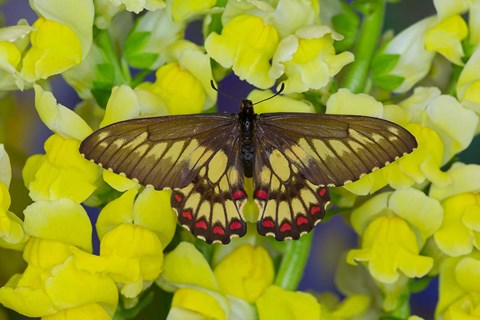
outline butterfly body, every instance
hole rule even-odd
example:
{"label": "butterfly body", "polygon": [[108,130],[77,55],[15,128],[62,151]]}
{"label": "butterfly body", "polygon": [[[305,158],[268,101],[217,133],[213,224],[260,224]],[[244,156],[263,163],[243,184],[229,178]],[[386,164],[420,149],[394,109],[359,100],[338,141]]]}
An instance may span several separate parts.
{"label": "butterfly body", "polygon": [[417,146],[415,139],[407,130],[389,121],[370,117],[289,113],[255,114],[252,101],[242,100],[239,114],[209,114],[183,115],[129,120],[113,124],[98,130],[84,140],[79,151],[87,158],[114,172],[119,173],[158,190],[172,189],[171,203],[178,216],[179,223],[207,242],[229,243],[231,238],[246,234],[246,223],[242,210],[248,198],[243,182],[245,177],[253,179],[253,197],[259,209],[257,229],[260,234],[274,236],[277,240],[296,239],[313,228],[322,218],[330,199],[327,187],[338,186],[353,181],[411,151]]}
{"label": "butterfly body", "polygon": [[257,115],[254,112],[253,105],[250,100],[245,99],[241,101],[240,106],[240,113],[238,114],[238,118],[240,122],[241,138],[241,159],[243,164],[245,177],[251,178],[253,174],[253,170],[255,149],[255,143],[254,139],[255,129],[255,123]]}

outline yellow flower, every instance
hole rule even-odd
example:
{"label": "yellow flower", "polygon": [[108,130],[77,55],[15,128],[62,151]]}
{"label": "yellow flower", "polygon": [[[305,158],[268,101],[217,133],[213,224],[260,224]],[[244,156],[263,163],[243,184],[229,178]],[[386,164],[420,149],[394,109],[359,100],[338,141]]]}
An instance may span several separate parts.
{"label": "yellow flower", "polygon": [[81,156],[78,150],[80,142],[72,139],[66,139],[57,134],[53,134],[45,143],[46,155],[35,155],[30,157],[27,161],[23,170],[23,175],[25,183],[30,192],[30,197],[34,200],[54,200],[62,198],[69,198],[78,203],[85,201],[96,189],[96,182],[99,176],[99,167]]}
{"label": "yellow flower", "polygon": [[419,81],[427,75],[431,68],[435,53],[425,49],[423,41],[426,31],[435,21],[435,17],[430,17],[413,24],[399,33],[387,43],[384,49],[377,55],[377,59],[382,57],[382,55],[398,55],[398,60],[393,69],[388,72],[389,75],[397,76],[403,78],[402,83],[393,91],[397,93],[403,93],[408,91]]}
{"label": "yellow flower", "polygon": [[179,295],[175,307],[170,311],[170,315],[189,314],[193,312],[207,318],[229,319],[236,316],[248,319],[255,317],[255,311],[249,302],[254,302],[258,297],[273,280],[273,264],[265,249],[258,247],[254,248],[250,245],[242,245],[231,252],[219,262],[214,272],[201,253],[190,243],[182,242],[172,251],[166,255],[164,263],[164,271],[157,281],[158,285],[168,291],[172,291],[176,289],[174,299],[177,294]]}
{"label": "yellow flower", "polygon": [[5,150],[3,144],[0,144],[0,246],[7,248],[21,248],[28,237],[24,233],[22,220],[13,213],[8,210],[11,202],[10,195],[8,189],[11,178],[11,169],[8,155]]}
{"label": "yellow flower", "polygon": [[347,64],[354,60],[354,56],[349,52],[343,52],[337,55],[333,46],[333,42],[344,38],[326,26],[317,25],[305,27],[296,31],[294,35],[287,36],[281,40],[276,51],[272,61],[272,67],[269,73],[270,78],[276,79],[284,74],[288,78],[284,81],[285,85],[284,93],[299,92],[304,92],[312,89],[317,90],[325,87],[336,74]]}
{"label": "yellow flower", "polygon": [[186,1],[184,0],[172,0],[171,5],[172,17],[174,21],[184,21],[193,17],[196,15],[203,13],[208,13],[209,9],[216,5],[216,0],[201,1],[191,0]]}
{"label": "yellow flower", "polygon": [[439,299],[435,313],[436,318],[452,320],[457,319],[475,319],[480,317],[480,253],[477,251],[469,255],[456,258],[448,258],[443,261],[440,267],[439,286]]}
{"label": "yellow flower", "polygon": [[257,299],[256,306],[257,306],[259,319],[264,320],[280,320],[309,319],[316,320],[321,319],[320,317],[321,313],[320,306],[313,295],[302,292],[292,292],[273,285],[268,287],[264,294]]}
{"label": "yellow flower", "polygon": [[[426,239],[434,233],[440,226],[442,219],[442,209],[438,201],[428,197],[423,193],[414,189],[408,189],[389,193],[383,193],[371,199],[353,211],[352,216],[352,224],[357,233],[362,234],[361,249],[355,249],[348,252],[347,262],[354,264],[359,261],[366,261],[370,272],[374,278],[381,282],[392,283],[398,280],[401,272],[408,277],[422,277],[433,267],[433,258],[418,255]],[[416,214],[420,210],[422,215]]]}
{"label": "yellow flower", "polygon": [[160,67],[156,73],[156,81],[153,83],[142,83],[138,88],[150,92],[161,99],[171,114],[184,114],[199,113],[206,108],[211,107],[216,101],[216,92],[210,87],[210,82],[213,77],[211,71],[209,58],[197,46],[190,42],[186,41],[179,41],[170,46],[171,55],[176,62],[171,62]]}
{"label": "yellow flower", "polygon": [[[90,50],[92,44],[93,32],[93,22],[95,11],[95,7],[93,1],[59,0],[32,0],[30,3],[32,7],[40,16],[49,21],[55,22],[61,25],[52,25],[50,29],[44,31],[64,31],[68,34],[44,34],[47,38],[43,44],[50,46],[52,50],[63,49],[67,46],[74,44],[76,47],[76,42],[70,34],[70,30],[74,32],[81,45],[80,52],[83,60]],[[57,42],[66,40],[63,46]],[[68,52],[72,52],[73,48],[69,48]],[[48,37],[53,37],[50,43]],[[62,25],[69,29],[63,29]],[[60,59],[56,55],[54,59]],[[58,47],[54,47],[51,45],[57,45]],[[68,35],[66,39],[62,38]]]}
{"label": "yellow flower", "polygon": [[126,10],[129,11],[139,14],[143,9],[147,10],[152,11],[165,8],[165,2],[162,0],[109,0],[116,6],[124,5]]}
{"label": "yellow flower", "polygon": [[451,0],[436,0],[432,2],[434,3],[434,5],[439,17],[441,18],[445,18],[454,15],[458,14],[462,14],[469,9],[470,6],[473,1],[469,0],[449,1]]}
{"label": "yellow flower", "polygon": [[80,141],[87,137],[92,131],[92,130],[82,118],[73,111],[60,104],[59,105],[51,92],[44,90],[39,86],[35,84],[34,88],[35,94],[35,107],[41,119],[50,130],[68,139],[75,139]]}
{"label": "yellow flower", "polygon": [[94,268],[96,272],[107,274],[121,285],[121,292],[125,297],[133,298],[137,296],[156,279],[162,270],[163,262],[163,250],[173,238],[176,225],[176,218],[169,201],[170,191],[156,191],[150,188],[145,188],[138,196],[136,200],[137,188],[126,191],[123,195],[107,204],[100,213],[96,226],[100,241],[100,256],[91,255],[79,250],[73,250],[79,264],[87,268]]}
{"label": "yellow flower", "polygon": [[54,21],[39,18],[33,25],[37,30],[31,33],[31,38],[32,46],[26,54],[23,60],[23,67],[21,71],[25,79],[32,82],[38,79],[45,79],[55,74],[61,73],[71,67],[80,63],[82,58],[82,49],[80,41],[74,31],[67,26]]}
{"label": "yellow flower", "polygon": [[205,48],[210,57],[226,68],[232,68],[235,73],[240,79],[245,80],[257,87],[263,89],[271,87],[274,83],[276,79],[269,76],[270,64],[269,62],[273,57],[279,41],[278,33],[273,26],[265,23],[262,19],[255,16],[245,15],[239,15],[234,18],[224,25],[221,35],[212,32],[205,41]]}
{"label": "yellow flower", "polygon": [[[320,301],[321,313],[320,320],[344,320],[355,318],[360,318],[365,315],[371,302],[371,298],[367,295],[357,294],[351,295],[347,297],[341,302],[335,301],[328,301],[337,299],[324,294],[316,298]],[[335,302],[333,303],[324,303],[324,297],[327,302]]]}
{"label": "yellow flower", "polygon": [[449,169],[448,174],[450,183],[444,186],[433,184],[430,190],[430,196],[439,199],[442,203],[444,211],[444,220],[440,229],[435,232],[434,237],[437,246],[445,253],[450,256],[458,256],[468,254],[475,248],[480,249],[480,166],[476,165],[465,165],[457,163]]}
{"label": "yellow flower", "polygon": [[14,90],[18,89],[23,90],[25,87],[25,82],[18,70],[21,64],[22,55],[28,44],[28,34],[34,30],[25,20],[20,20],[17,25],[8,27],[0,28],[0,89],[5,90]]}
{"label": "yellow flower", "polygon": [[28,206],[24,211],[25,217],[24,226],[25,232],[34,237],[53,240],[74,245],[88,252],[92,251],[91,237],[92,235],[92,226],[86,211],[81,205],[67,198],[61,198],[61,199],[49,201],[37,201]]}
{"label": "yellow flower", "polygon": [[[246,15],[258,16],[273,25],[280,35],[284,37],[294,33],[303,27],[314,25],[319,23],[320,13],[319,2],[310,0],[301,1],[279,0],[281,1],[269,2],[268,3],[257,1],[228,1],[225,7],[222,17],[222,22],[224,25],[228,23],[237,16]],[[322,13],[324,12],[322,7]]]}
{"label": "yellow flower", "polygon": [[112,87],[112,91],[106,106],[104,117],[100,124],[100,128],[116,122],[137,118],[153,116],[162,116],[168,114],[168,110],[163,100],[151,91],[139,88],[132,89],[132,88],[126,85]]}
{"label": "yellow flower", "polygon": [[[415,88],[414,94],[396,106],[385,106],[384,117],[403,126],[415,136],[418,143],[418,148],[410,154],[404,156],[393,163],[362,178],[358,181],[345,186],[346,189],[356,194],[367,194],[375,191],[388,184],[394,188],[400,189],[429,180],[438,184],[448,184],[448,176],[439,169],[456,154],[468,147],[474,136],[478,121],[478,116],[471,110],[465,108],[452,96],[442,95],[438,88]],[[347,113],[357,104],[352,104],[353,98],[346,97],[342,113]],[[350,113],[357,113],[356,108]],[[327,113],[329,110],[329,103],[327,103]],[[332,95],[331,100],[336,95]]]}
{"label": "yellow flower", "polygon": [[460,15],[453,15],[447,18],[442,19],[428,29],[425,35],[425,48],[428,50],[435,51],[441,54],[453,63],[459,65],[463,65],[462,58],[464,54],[461,42],[468,34],[468,27],[466,23]]}
{"label": "yellow flower", "polygon": [[7,307],[30,317],[42,317],[46,319],[66,318],[73,319],[80,319],[87,314],[89,318],[102,319],[110,319],[114,314],[117,304],[118,296],[116,286],[112,279],[101,274],[78,268],[74,259],[69,251],[70,245],[62,242],[36,238],[32,238],[28,241],[24,254],[24,259],[28,262],[28,266],[24,273],[13,276],[4,287],[0,287],[0,303]]}
{"label": "yellow flower", "polygon": [[224,258],[220,262],[214,269],[214,273],[221,291],[226,294],[237,297],[251,303],[255,302],[257,299],[273,281],[274,277],[274,269],[272,261],[266,250],[262,247],[254,247],[248,244],[237,248]]}
{"label": "yellow flower", "polygon": [[191,288],[181,288],[175,291],[169,313],[169,318],[174,319],[213,319],[218,320],[227,319],[226,315],[227,313],[221,303],[210,294],[204,291]]}
{"label": "yellow flower", "polygon": [[458,97],[462,104],[470,109],[474,110],[478,114],[480,114],[480,45],[474,52],[466,64],[459,77],[456,88]]}
{"label": "yellow flower", "polygon": [[102,210],[97,220],[96,227],[100,239],[111,230],[123,224],[134,224],[150,230],[156,233],[161,242],[162,248],[166,247],[173,237],[176,226],[176,217],[170,205],[170,196],[171,192],[167,190],[161,191],[157,191],[150,188],[146,188],[137,196],[137,189],[131,189],[127,191],[120,197],[108,203]]}
{"label": "yellow flower", "polygon": [[176,248],[167,254],[166,254],[164,262],[164,271],[161,276],[156,282],[167,290],[173,291],[178,285],[178,287],[184,287],[187,285],[191,285],[211,290],[218,290],[218,285],[213,272],[210,267],[209,263],[205,260],[204,256],[190,243],[186,242],[181,242]]}
{"label": "yellow flower", "polygon": [[439,135],[445,147],[442,161],[442,165],[446,163],[454,155],[468,147],[472,140],[478,123],[478,116],[472,111],[463,107],[453,96],[442,95],[438,88],[421,88],[416,88],[413,95],[400,103],[399,106],[411,113],[411,122],[419,123],[424,127],[430,127]]}

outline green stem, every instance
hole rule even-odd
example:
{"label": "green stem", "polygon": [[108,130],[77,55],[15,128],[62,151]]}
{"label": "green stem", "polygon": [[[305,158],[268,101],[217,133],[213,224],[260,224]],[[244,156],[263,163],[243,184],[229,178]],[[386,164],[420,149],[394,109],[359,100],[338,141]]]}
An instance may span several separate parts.
{"label": "green stem", "polygon": [[298,240],[294,241],[287,241],[285,251],[275,282],[276,285],[288,290],[296,290],[303,274],[304,268],[308,259],[313,235],[313,230],[307,234],[303,236]]}
{"label": "green stem", "polygon": [[357,44],[354,52],[355,54],[355,61],[348,67],[343,86],[344,87],[355,93],[363,92],[364,91],[369,71],[370,63],[377,45],[382,30],[385,7],[385,2],[382,0],[367,14],[365,14],[360,31]]}
{"label": "green stem", "polygon": [[458,81],[460,75],[464,68],[456,65],[453,65],[453,69],[449,85],[448,86],[446,92],[447,94],[452,96],[456,96],[457,92],[456,93],[456,88]]}

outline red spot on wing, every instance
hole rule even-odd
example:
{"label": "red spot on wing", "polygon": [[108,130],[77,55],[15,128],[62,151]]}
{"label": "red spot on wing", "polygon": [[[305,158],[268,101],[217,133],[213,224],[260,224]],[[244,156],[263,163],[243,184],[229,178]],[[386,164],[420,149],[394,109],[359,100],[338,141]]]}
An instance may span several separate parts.
{"label": "red spot on wing", "polygon": [[245,192],[242,190],[237,190],[233,192],[233,199],[236,200],[237,200],[241,198],[245,197]]}
{"label": "red spot on wing", "polygon": [[296,224],[299,226],[303,225],[304,224],[308,224],[308,219],[306,217],[302,216],[298,216],[296,220]]}
{"label": "red spot on wing", "polygon": [[274,223],[273,221],[269,220],[263,220],[262,222],[262,226],[266,228],[273,228],[275,224]]}
{"label": "red spot on wing", "polygon": [[173,195],[175,196],[174,197],[176,201],[180,203],[182,200],[183,199],[182,196],[177,193]]}
{"label": "red spot on wing", "polygon": [[321,196],[319,197],[324,197],[327,192],[327,189],[325,188],[320,188],[318,192],[318,194]]}
{"label": "red spot on wing", "polygon": [[319,206],[318,206],[313,206],[310,208],[310,212],[313,216],[314,215],[322,210],[321,209]]}
{"label": "red spot on wing", "polygon": [[237,221],[234,221],[230,223],[229,228],[231,230],[235,230],[240,229],[242,228],[242,224],[241,223]]}
{"label": "red spot on wing", "polygon": [[187,211],[183,211],[185,212],[182,212],[182,217],[183,217],[189,220],[192,220],[193,216],[192,216],[191,212]]}
{"label": "red spot on wing", "polygon": [[199,220],[201,221],[197,221],[195,224],[195,227],[199,229],[203,229],[205,230],[207,229],[207,225],[205,221],[203,220]]}
{"label": "red spot on wing", "polygon": [[261,200],[266,200],[268,196],[267,192],[264,190],[258,189],[255,193],[255,197]]}
{"label": "red spot on wing", "polygon": [[287,222],[285,222],[281,225],[280,230],[282,232],[284,232],[292,230],[292,229],[291,225]]}
{"label": "red spot on wing", "polygon": [[225,234],[225,230],[220,226],[219,227],[218,225],[214,227],[212,231],[213,231],[214,234],[224,235]]}

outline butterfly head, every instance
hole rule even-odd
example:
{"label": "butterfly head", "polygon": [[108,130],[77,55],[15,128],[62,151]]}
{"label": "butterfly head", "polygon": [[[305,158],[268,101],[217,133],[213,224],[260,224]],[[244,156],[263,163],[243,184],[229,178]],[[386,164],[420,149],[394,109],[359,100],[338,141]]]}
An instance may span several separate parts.
{"label": "butterfly head", "polygon": [[254,110],[252,101],[247,99],[245,99],[241,101],[240,106],[240,113],[244,115],[252,115],[254,114]]}

